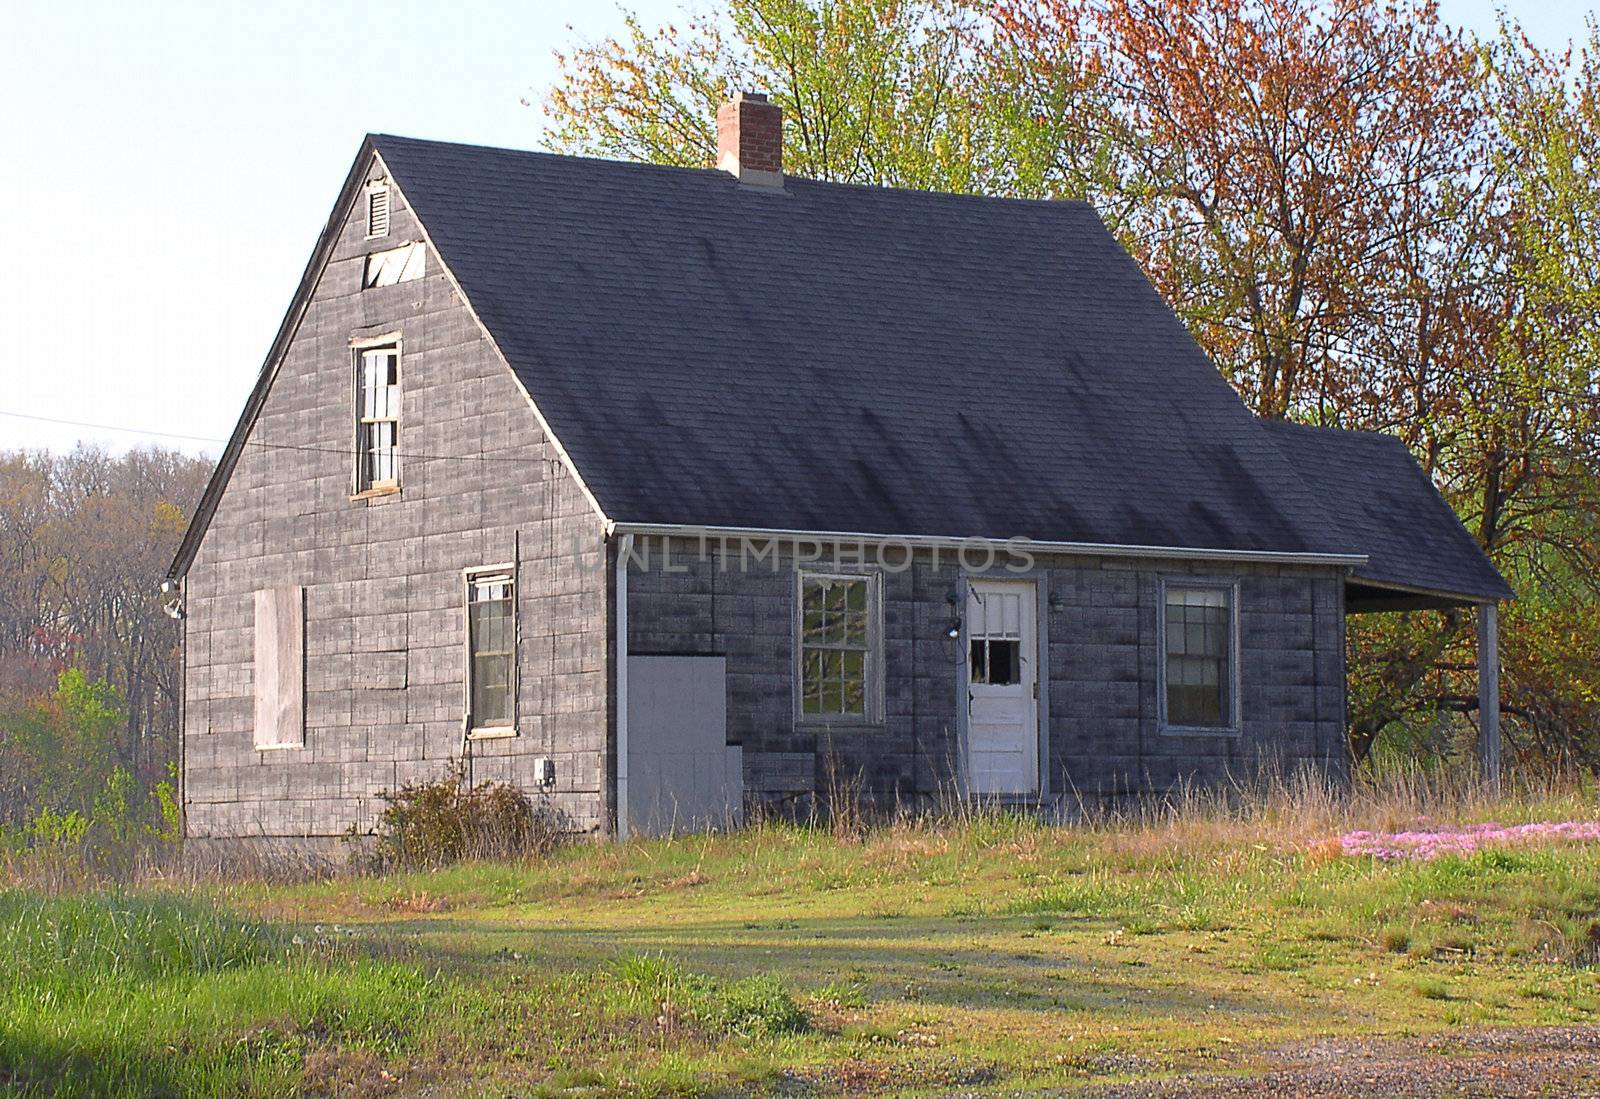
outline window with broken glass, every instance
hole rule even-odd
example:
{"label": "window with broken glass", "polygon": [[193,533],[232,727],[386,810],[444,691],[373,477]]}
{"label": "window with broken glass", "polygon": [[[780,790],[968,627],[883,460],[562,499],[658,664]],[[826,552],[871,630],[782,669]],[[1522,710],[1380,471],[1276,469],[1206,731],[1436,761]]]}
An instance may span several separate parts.
{"label": "window with broken glass", "polygon": [[866,719],[873,710],[872,678],[875,674],[873,648],[877,627],[872,576],[801,575],[800,586],[798,693],[802,717],[850,717]]}
{"label": "window with broken glass", "polygon": [[401,400],[399,370],[400,351],[397,345],[358,349],[356,367],[356,465],[355,488],[357,493],[398,488],[398,439]]}
{"label": "window with broken glass", "polygon": [[1165,586],[1164,613],[1165,635],[1165,692],[1166,724],[1179,727],[1227,729],[1234,724],[1233,695],[1233,603],[1231,586],[1194,586],[1170,584]]}
{"label": "window with broken glass", "polygon": [[471,574],[467,578],[469,714],[470,728],[475,732],[490,730],[504,731],[513,728],[513,681],[515,662],[514,580],[509,572]]}

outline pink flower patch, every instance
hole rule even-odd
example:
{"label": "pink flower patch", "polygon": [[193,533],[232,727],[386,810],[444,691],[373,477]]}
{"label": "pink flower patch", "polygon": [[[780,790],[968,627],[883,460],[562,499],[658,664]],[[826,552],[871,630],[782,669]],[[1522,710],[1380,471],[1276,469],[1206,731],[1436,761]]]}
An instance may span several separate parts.
{"label": "pink flower patch", "polygon": [[1446,855],[1468,855],[1484,847],[1539,841],[1600,841],[1600,822],[1540,822],[1511,826],[1489,823],[1447,829],[1385,833],[1355,830],[1338,838],[1343,854],[1352,856],[1365,855],[1382,860],[1427,860]]}

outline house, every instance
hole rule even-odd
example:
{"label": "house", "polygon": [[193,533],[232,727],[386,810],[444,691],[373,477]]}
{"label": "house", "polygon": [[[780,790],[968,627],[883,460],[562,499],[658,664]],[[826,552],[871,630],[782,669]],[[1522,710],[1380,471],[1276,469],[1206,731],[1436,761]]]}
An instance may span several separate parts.
{"label": "house", "polygon": [[1401,444],[1386,438],[1257,421],[1088,206],[834,185],[784,175],[777,106],[744,93],[720,110],[718,169],[690,170],[377,136],[365,139],[172,570],[184,611],[183,801],[191,839],[329,838],[373,826],[381,792],[458,767],[546,798],[576,830],[619,833],[716,823],[755,803],[795,811],[842,785],[887,804],[954,794],[1047,805],[1218,781],[1268,765],[1346,775],[1345,617],[1416,605],[1479,607],[1487,641],[1507,587]]}

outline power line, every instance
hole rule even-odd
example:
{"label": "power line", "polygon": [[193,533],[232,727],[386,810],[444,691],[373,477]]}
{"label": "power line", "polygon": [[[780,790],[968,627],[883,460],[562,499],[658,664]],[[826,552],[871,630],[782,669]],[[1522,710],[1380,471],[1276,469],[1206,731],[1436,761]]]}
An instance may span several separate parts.
{"label": "power line", "polygon": [[[140,428],[88,422],[18,412],[0,409],[0,416],[53,424],[179,440],[225,444],[228,440],[220,438],[151,430]],[[464,455],[439,455],[398,451],[398,457],[415,461],[523,462],[528,463],[547,461],[547,459],[518,456]],[[356,451],[347,449],[291,444],[273,443],[247,438],[244,445],[265,449],[331,454],[354,458]]]}

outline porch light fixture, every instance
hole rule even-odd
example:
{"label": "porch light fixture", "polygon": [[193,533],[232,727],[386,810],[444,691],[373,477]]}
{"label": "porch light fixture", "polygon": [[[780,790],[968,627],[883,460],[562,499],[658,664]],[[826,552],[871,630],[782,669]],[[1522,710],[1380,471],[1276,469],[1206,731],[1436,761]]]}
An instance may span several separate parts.
{"label": "porch light fixture", "polygon": [[960,639],[962,628],[962,624],[960,619],[956,618],[948,621],[945,627],[945,636],[953,641]]}
{"label": "porch light fixture", "polygon": [[1049,609],[1053,612],[1062,612],[1066,607],[1066,601],[1063,594],[1058,590],[1054,590],[1050,592],[1047,600]]}

